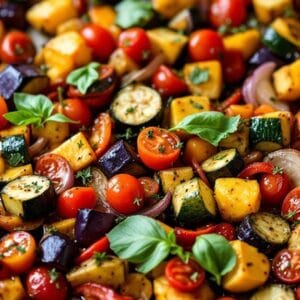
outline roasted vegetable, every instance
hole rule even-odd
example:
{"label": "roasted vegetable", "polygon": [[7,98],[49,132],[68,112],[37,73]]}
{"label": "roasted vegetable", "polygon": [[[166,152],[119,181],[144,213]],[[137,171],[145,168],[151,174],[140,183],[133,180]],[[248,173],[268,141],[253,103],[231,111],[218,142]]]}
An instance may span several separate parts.
{"label": "roasted vegetable", "polygon": [[30,164],[26,164],[28,165],[18,166],[20,167],[7,168],[4,173],[0,174],[0,185],[1,187],[8,183],[9,182],[21,176],[26,175],[32,175],[33,173],[32,165]]}
{"label": "roasted vegetable", "polygon": [[250,300],[267,300],[274,299],[291,300],[295,300],[295,296],[293,290],[289,286],[281,284],[270,284],[260,289],[251,296]]}
{"label": "roasted vegetable", "polygon": [[74,240],[75,238],[75,223],[76,219],[74,218],[68,218],[70,219],[65,219],[48,225],[48,224],[44,226],[44,231],[45,233],[49,233],[58,232],[63,234],[67,236],[71,239]]}
{"label": "roasted vegetable", "polygon": [[300,224],[298,224],[293,230],[289,239],[288,244],[288,248],[291,249],[299,249],[300,251]]}
{"label": "roasted vegetable", "polygon": [[2,280],[0,280],[0,298],[4,300],[22,300],[26,297],[26,293],[19,277],[11,277],[13,278]]}
{"label": "roasted vegetable", "polygon": [[154,0],[153,3],[153,7],[158,13],[167,18],[171,18],[172,17],[182,10],[191,7],[195,4],[195,0]]}

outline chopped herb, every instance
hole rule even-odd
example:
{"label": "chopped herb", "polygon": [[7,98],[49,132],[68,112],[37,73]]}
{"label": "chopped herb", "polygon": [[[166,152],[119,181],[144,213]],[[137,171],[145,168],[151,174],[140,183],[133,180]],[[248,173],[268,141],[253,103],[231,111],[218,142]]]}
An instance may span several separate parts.
{"label": "chopped herb", "polygon": [[107,252],[95,252],[93,256],[94,259],[97,265],[97,266],[101,265],[103,261],[107,260],[108,256],[106,253]]}
{"label": "chopped herb", "polygon": [[214,155],[213,160],[221,160],[225,158],[226,156],[226,154],[219,154],[215,156]]}
{"label": "chopped herb", "polygon": [[142,59],[145,60],[146,60],[150,57],[151,53],[149,50],[144,50],[142,53]]}
{"label": "chopped herb", "polygon": [[135,107],[131,107],[133,106],[130,107],[126,109],[126,114],[133,113],[135,111]]}
{"label": "chopped herb", "polygon": [[129,140],[136,136],[137,136],[137,134],[133,132],[132,128],[127,128],[125,132],[126,133],[118,134],[116,135],[118,139],[122,139],[124,138],[125,140]]}
{"label": "chopped herb", "polygon": [[88,168],[82,169],[82,170],[77,172],[75,177],[77,178],[75,179],[81,179],[83,185],[85,185],[92,180],[93,180],[93,176],[91,172],[91,167],[86,167]]}
{"label": "chopped herb", "polygon": [[118,224],[123,221],[124,221],[126,217],[122,216],[118,216],[115,220],[115,223]]}
{"label": "chopped herb", "polygon": [[13,153],[9,154],[9,155],[7,159],[9,165],[13,167],[15,167],[23,163],[24,163],[24,157],[19,153]]}
{"label": "chopped herb", "polygon": [[284,215],[284,218],[288,219],[292,219],[296,214],[300,213],[300,209],[293,211],[291,211],[287,214]]}
{"label": "chopped herb", "polygon": [[85,144],[81,141],[83,140],[79,140],[79,143],[78,141],[77,145],[79,149],[83,147],[82,146]]}
{"label": "chopped herb", "polygon": [[161,196],[158,194],[154,194],[150,196],[151,199],[156,200],[160,200]]}
{"label": "chopped herb", "polygon": [[199,103],[196,102],[191,99],[190,98],[190,103],[194,108],[199,109],[203,109],[203,106]]}
{"label": "chopped herb", "polygon": [[57,281],[60,275],[57,271],[56,268],[52,268],[52,269],[48,271],[50,278],[50,282],[52,283]]}
{"label": "chopped herb", "polygon": [[57,228],[55,226],[51,225],[47,226],[45,226],[45,232],[48,233],[52,234],[58,232]]}
{"label": "chopped herb", "polygon": [[273,175],[279,174],[283,174],[283,168],[282,168],[278,166],[274,166],[273,171],[272,170]]}
{"label": "chopped herb", "polygon": [[288,6],[286,8],[285,6],[284,12],[283,14],[284,18],[292,18],[296,16],[296,13],[294,9],[292,8],[294,7]]}
{"label": "chopped herb", "polygon": [[270,96],[270,101],[275,102],[277,101],[277,98],[272,96],[271,98]]}
{"label": "chopped herb", "polygon": [[81,17],[81,20],[84,22],[88,23],[91,22],[90,16],[86,13],[87,14],[83,14]]}
{"label": "chopped herb", "polygon": [[153,132],[154,134],[153,130],[148,130],[147,133],[147,137],[149,138],[153,138]]}
{"label": "chopped herb", "polygon": [[159,145],[158,150],[160,153],[164,153],[165,151],[165,147],[163,145]]}
{"label": "chopped herb", "polygon": [[175,146],[176,149],[181,149],[183,146],[183,142],[178,142]]}
{"label": "chopped herb", "polygon": [[46,74],[48,71],[49,70],[49,66],[45,64],[41,64],[43,65],[40,65],[40,70],[44,73]]}
{"label": "chopped herb", "polygon": [[133,204],[137,206],[141,206],[141,203],[142,199],[135,197],[137,198],[134,198]]}
{"label": "chopped herb", "polygon": [[260,25],[258,20],[254,17],[250,18],[249,18],[247,22],[248,27],[252,28],[256,28],[260,26],[258,25]]}
{"label": "chopped herb", "polygon": [[209,70],[207,69],[202,69],[198,67],[195,67],[189,75],[189,79],[192,83],[197,85],[198,84],[204,83],[208,81],[210,76]]}
{"label": "chopped herb", "polygon": [[35,182],[31,182],[30,184],[25,184],[24,187],[26,189],[34,189],[35,194],[36,193],[40,193],[39,192],[43,187],[42,185],[38,185],[38,182],[37,181],[33,181]]}
{"label": "chopped herb", "polygon": [[4,257],[4,255],[2,254],[0,254],[0,259],[3,259]]}
{"label": "chopped herb", "polygon": [[227,34],[230,30],[230,25],[227,21],[226,23],[222,25],[218,28],[218,32],[222,35],[223,35]]}
{"label": "chopped herb", "polygon": [[193,272],[195,273],[191,274],[190,279],[195,282],[196,282],[199,276],[199,273],[197,272]]}
{"label": "chopped herb", "polygon": [[127,47],[131,46],[131,40],[128,38],[127,38],[123,40],[123,45]]}
{"label": "chopped herb", "polygon": [[24,246],[18,245],[16,248],[18,252],[22,253],[22,254],[26,253],[26,248]]}

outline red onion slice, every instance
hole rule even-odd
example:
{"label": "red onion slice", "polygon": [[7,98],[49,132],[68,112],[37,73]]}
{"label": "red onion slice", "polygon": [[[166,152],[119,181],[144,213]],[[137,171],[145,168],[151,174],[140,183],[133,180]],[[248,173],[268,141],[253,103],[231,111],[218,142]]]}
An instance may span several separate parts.
{"label": "red onion slice", "polygon": [[255,105],[253,106],[257,106],[256,98],[255,95],[254,90],[252,87],[253,79],[252,81],[252,76],[250,76],[244,81],[243,85],[242,90],[243,97],[246,103],[249,103]]}
{"label": "red onion slice", "polygon": [[29,145],[29,149],[28,149],[30,157],[33,157],[41,153],[41,152],[45,147],[47,145],[48,141],[47,139],[43,137],[39,137],[30,147]]}

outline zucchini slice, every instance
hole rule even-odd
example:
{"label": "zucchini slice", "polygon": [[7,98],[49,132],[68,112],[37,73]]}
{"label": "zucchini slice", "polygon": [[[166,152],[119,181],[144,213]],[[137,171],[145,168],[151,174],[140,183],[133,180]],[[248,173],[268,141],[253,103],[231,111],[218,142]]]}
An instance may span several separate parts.
{"label": "zucchini slice", "polygon": [[112,115],[119,123],[124,124],[130,126],[145,126],[150,124],[153,122],[159,121],[161,115],[162,109],[162,101],[160,95],[153,89],[143,85],[130,85],[119,92],[117,96],[114,100],[111,106]]}
{"label": "zucchini slice", "polygon": [[183,183],[176,186],[173,196],[172,201],[176,219],[179,225],[189,227],[195,227],[202,224],[207,221],[213,219],[217,213],[216,208],[216,204],[215,200],[213,196],[213,192],[209,189],[205,183],[198,178],[193,179]]}
{"label": "zucchini slice", "polygon": [[51,182],[47,177],[35,175],[26,175],[18,178],[10,182],[4,186],[0,193],[1,199],[4,206],[7,211],[13,215],[19,216],[27,220],[32,219],[39,218],[47,214],[53,210],[54,206],[55,195],[55,191],[53,186]]}
{"label": "zucchini slice", "polygon": [[269,285],[264,287],[255,292],[250,299],[251,300],[269,300],[273,299],[284,300],[296,300],[295,295],[293,291],[289,286],[281,284],[271,284]]}
{"label": "zucchini slice", "polygon": [[229,149],[220,152],[204,161],[202,164],[202,168],[211,184],[214,184],[215,180],[222,177],[222,178],[229,177],[234,177],[242,170],[244,166],[244,162],[236,149]]}
{"label": "zucchini slice", "polygon": [[250,244],[256,247],[263,252],[268,254],[270,253],[279,246],[281,246],[287,243],[291,234],[291,231],[289,225],[282,217],[266,212],[260,212],[253,214],[246,217],[239,226],[237,235],[239,239],[245,241]]}

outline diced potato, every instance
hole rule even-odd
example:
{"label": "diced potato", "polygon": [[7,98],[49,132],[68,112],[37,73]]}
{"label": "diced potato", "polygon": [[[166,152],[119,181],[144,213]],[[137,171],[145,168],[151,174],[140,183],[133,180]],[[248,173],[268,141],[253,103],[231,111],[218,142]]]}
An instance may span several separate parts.
{"label": "diced potato", "polygon": [[256,180],[247,180],[236,178],[220,178],[216,180],[214,189],[215,193],[215,197],[220,213],[222,217],[225,221],[234,222],[238,222],[248,215],[256,212],[259,210],[260,206],[261,197],[259,185]]}
{"label": "diced potato", "polygon": [[171,18],[181,11],[181,10],[192,7],[195,3],[197,1],[193,0],[153,0],[152,3],[154,10],[155,10],[161,15],[167,18]]}
{"label": "diced potato", "polygon": [[285,65],[273,73],[274,86],[279,100],[284,101],[294,101],[299,100],[300,96],[300,59],[299,59],[289,65]]}
{"label": "diced potato", "polygon": [[22,300],[26,298],[26,294],[23,286],[19,277],[11,277],[13,278],[2,280],[0,280],[0,299],[7,300]]}
{"label": "diced potato", "polygon": [[288,248],[291,249],[296,249],[300,250],[300,224],[298,224],[294,229],[292,232],[292,233],[288,242]]}
{"label": "diced potato", "polygon": [[240,32],[232,35],[226,36],[223,40],[225,48],[228,49],[236,50],[242,53],[243,56],[246,61],[248,59],[256,52],[260,45],[260,40],[261,36],[259,31],[255,29],[251,29],[244,32]]}
{"label": "diced potato", "polygon": [[57,28],[57,33],[58,35],[69,31],[75,31],[79,32],[83,27],[84,24],[82,20],[78,18],[72,18],[60,24]]}
{"label": "diced potato", "polygon": [[147,33],[153,47],[153,51],[156,53],[163,53],[165,57],[167,63],[172,65],[176,61],[185,45],[186,45],[188,41],[188,37],[184,35],[175,32],[169,29],[165,28],[158,28],[156,29],[148,30]]}
{"label": "diced potato", "polygon": [[25,125],[20,125],[22,126],[13,126],[7,129],[1,130],[0,133],[0,139],[4,138],[5,137],[16,135],[23,135],[28,145],[30,141],[30,131],[29,127]]}
{"label": "diced potato", "polygon": [[208,98],[204,96],[188,96],[184,97],[173,99],[170,106],[170,127],[174,127],[175,126],[187,116],[193,114],[205,111],[209,111],[210,109],[210,102]]}
{"label": "diced potato", "polygon": [[73,170],[77,171],[86,167],[92,163],[96,158],[95,153],[82,132],[79,132],[67,140],[62,144],[53,150],[52,153],[54,153],[63,156],[70,164]]}
{"label": "diced potato", "polygon": [[31,164],[27,164],[27,165],[20,166],[6,169],[5,172],[0,175],[0,182],[8,182],[13,180],[21,176],[26,175],[32,175],[33,173],[32,165]]}
{"label": "diced potato", "polygon": [[125,54],[125,52],[120,48],[119,48],[112,53],[109,60],[109,65],[111,65],[115,70],[118,76],[121,76],[125,74],[138,69],[139,68],[137,64],[129,57]]}
{"label": "diced potato", "polygon": [[35,29],[44,31],[50,34],[55,34],[57,27],[62,23],[68,20],[77,16],[77,12],[73,0],[46,0],[38,3],[31,7],[28,11],[26,16],[28,21]]}
{"label": "diced potato", "polygon": [[270,269],[270,264],[268,258],[263,254],[258,252],[257,248],[251,246],[245,242],[237,240],[230,242],[237,256],[237,262],[233,270],[224,276],[222,284],[224,289],[228,290],[228,291],[237,293],[246,292],[256,288],[264,284],[267,280],[269,275]]}
{"label": "diced potato", "polygon": [[58,221],[49,225],[44,225],[46,226],[46,230],[49,229],[49,230],[52,229],[56,230],[59,232],[68,236],[72,239],[74,239],[75,221],[77,220],[74,218],[68,218],[70,219],[66,219],[59,221]]}
{"label": "diced potato", "polygon": [[[184,67],[184,76],[185,80],[188,85],[190,92],[195,95],[205,96],[211,99],[217,99],[220,97],[222,89],[222,68],[220,62],[216,60],[200,62],[186,64]],[[197,84],[193,82],[193,75],[197,70],[201,71],[206,70],[208,71],[208,77],[207,81]]]}
{"label": "diced potato", "polygon": [[92,6],[88,11],[88,15],[90,18],[92,23],[96,24],[103,27],[108,28],[115,24],[116,14],[116,13],[113,7],[108,5],[103,5],[99,6]]}

